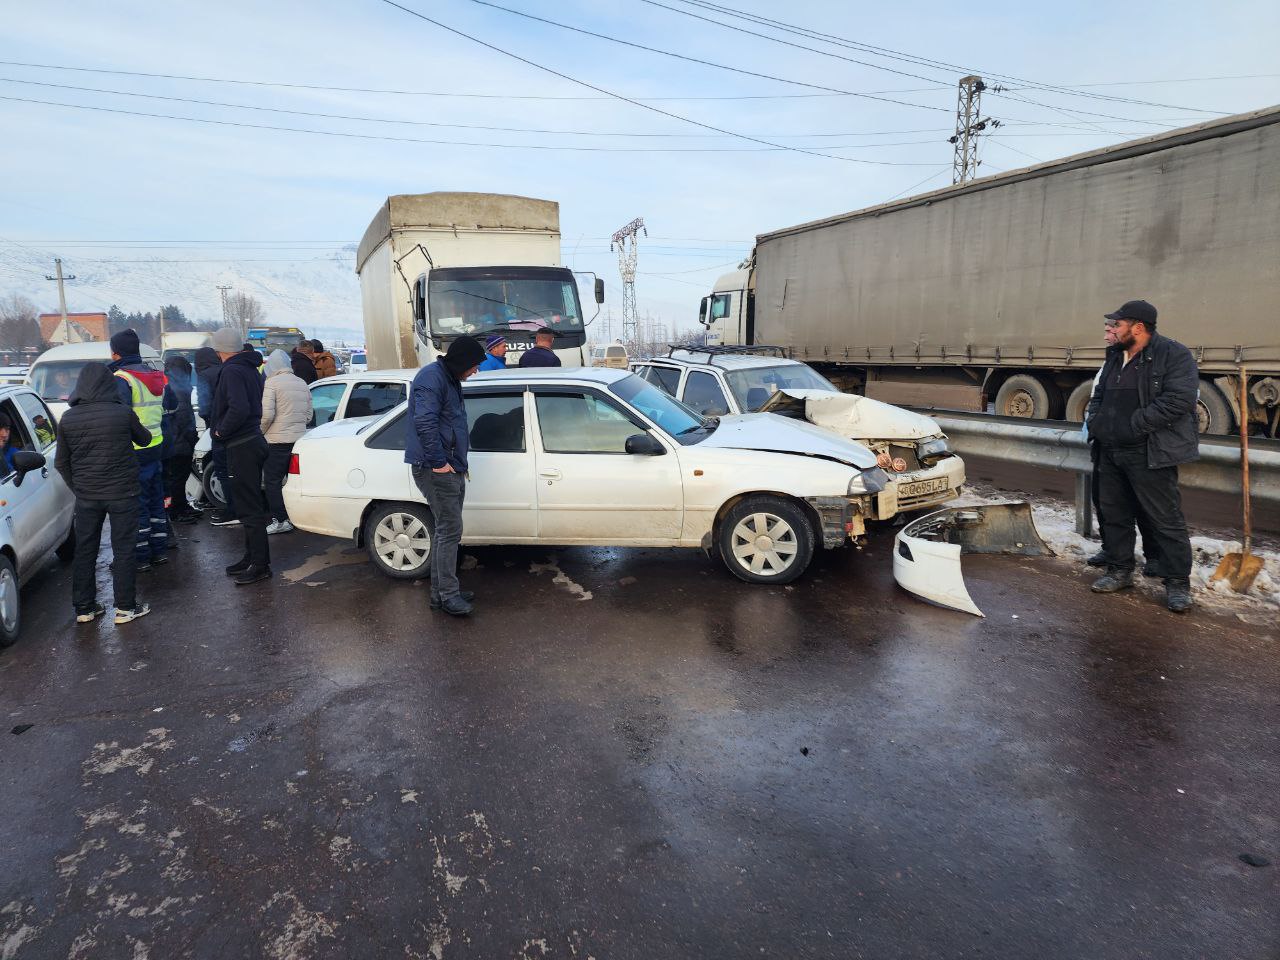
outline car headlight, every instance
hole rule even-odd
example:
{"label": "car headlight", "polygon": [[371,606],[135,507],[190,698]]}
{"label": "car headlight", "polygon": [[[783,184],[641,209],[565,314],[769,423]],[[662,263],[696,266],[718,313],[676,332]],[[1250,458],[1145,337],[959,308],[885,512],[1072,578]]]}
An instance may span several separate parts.
{"label": "car headlight", "polygon": [[852,477],[848,486],[847,495],[851,496],[880,493],[889,483],[889,478],[885,471],[878,467],[874,467],[860,472]]}
{"label": "car headlight", "polygon": [[951,454],[948,438],[944,435],[917,444],[916,451],[918,460],[923,464],[929,465]]}

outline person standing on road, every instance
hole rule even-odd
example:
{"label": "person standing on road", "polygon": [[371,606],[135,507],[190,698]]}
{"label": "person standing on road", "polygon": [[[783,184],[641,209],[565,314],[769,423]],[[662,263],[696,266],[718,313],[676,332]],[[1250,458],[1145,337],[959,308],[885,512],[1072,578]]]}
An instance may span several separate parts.
{"label": "person standing on road", "polygon": [[89,623],[107,612],[97,601],[95,572],[104,521],[109,517],[113,557],[111,567],[116,611],[114,623],[123,625],[150,612],[149,605],[136,602],[137,555],[135,549],[141,487],[134,449],[147,447],[152,439],[131,406],[120,402],[116,379],[105,364],[90,361],[82,368],[67,409],[59,420],[55,466],[76,498],[74,525],[76,543],[73,569],[72,598],[77,623]]}
{"label": "person standing on road", "polygon": [[561,367],[561,361],[552,348],[556,334],[551,328],[543,327],[535,332],[535,346],[526,351],[521,357],[519,363],[519,367]]}
{"label": "person standing on road", "polygon": [[[218,377],[221,371],[221,360],[212,347],[200,347],[195,354],[195,372],[198,412],[207,429],[212,416],[212,399]],[[217,478],[226,506],[210,516],[215,525],[237,524],[230,494],[230,487],[227,475],[225,446],[210,435],[210,467]],[[202,493],[200,505],[213,506]]]}
{"label": "person standing on road", "polygon": [[197,435],[195,415],[191,402],[191,363],[176,353],[165,362],[165,370],[168,381],[164,395],[164,431],[168,438],[164,463],[164,476],[169,505],[169,516],[176,523],[192,523],[199,519],[199,513],[190,506],[186,496],[186,484],[190,476]]}
{"label": "person standing on road", "polygon": [[112,363],[107,367],[117,378],[117,390],[120,401],[134,410],[150,438],[148,443],[135,446],[140,492],[136,548],[138,571],[144,571],[167,562],[168,514],[165,508],[163,414],[163,398],[167,379],[163,372],[151,368],[141,358],[139,337],[133,329],[125,329],[110,337]]}
{"label": "person standing on road", "polygon": [[313,348],[310,341],[304,339],[299,344],[289,355],[293,372],[308,385],[315,382],[319,377],[313,359]]}
{"label": "person standing on road", "polygon": [[1110,347],[1086,416],[1097,477],[1108,572],[1091,586],[1095,592],[1110,593],[1133,587],[1135,524],[1142,517],[1149,525],[1155,550],[1153,575],[1164,578],[1167,608],[1181,614],[1191,606],[1190,577],[1192,558],[1187,527],[1181,508],[1177,466],[1198,459],[1198,430],[1196,407],[1199,386],[1198,369],[1191,353],[1185,346],[1156,332],[1157,310],[1150,302],[1130,301],[1105,317],[1115,331],[1115,345]]}
{"label": "person standing on road", "polygon": [[335,357],[324,348],[323,343],[317,339],[312,339],[310,343],[312,350],[312,360],[318,379],[334,376],[337,374],[337,366]]}
{"label": "person standing on road", "polygon": [[462,515],[468,466],[469,432],[461,383],[476,373],[486,353],[476,339],[464,335],[454,340],[445,356],[423,367],[413,379],[408,400],[405,462],[411,465],[413,478],[431,508],[434,525],[430,547],[431,581],[431,609],[441,609],[454,616],[464,616],[472,612],[473,592],[461,590],[456,571],[459,545],[463,531]]}
{"label": "person standing on road", "polygon": [[493,334],[488,337],[485,342],[486,355],[479,367],[479,371],[506,369],[505,356],[508,348],[505,338],[499,334]]}
{"label": "person standing on road", "polygon": [[263,472],[269,449],[261,431],[263,382],[258,370],[259,357],[244,350],[236,329],[223,328],[213,334],[212,343],[223,363],[213,398],[210,427],[216,439],[222,441],[226,447],[231,492],[238,518],[244,528],[245,552],[241,559],[227,566],[226,572],[237,585],[246,585],[270,578],[271,574],[267,532],[267,507],[262,488]]}
{"label": "person standing on road", "polygon": [[312,403],[308,386],[293,373],[289,356],[282,349],[275,349],[265,363],[266,378],[263,386],[261,428],[268,445],[268,454],[264,469],[264,488],[272,522],[266,527],[268,535],[292,532],[294,528],[289,519],[282,495],[282,488],[287,476],[294,444],[306,431],[312,415]]}

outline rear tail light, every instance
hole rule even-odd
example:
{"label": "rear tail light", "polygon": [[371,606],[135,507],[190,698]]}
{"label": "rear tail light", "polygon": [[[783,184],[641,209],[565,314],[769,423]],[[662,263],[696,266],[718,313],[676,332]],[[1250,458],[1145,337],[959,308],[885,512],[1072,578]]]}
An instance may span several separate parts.
{"label": "rear tail light", "polygon": [[300,475],[300,460],[298,454],[291,454],[288,471],[289,475]]}

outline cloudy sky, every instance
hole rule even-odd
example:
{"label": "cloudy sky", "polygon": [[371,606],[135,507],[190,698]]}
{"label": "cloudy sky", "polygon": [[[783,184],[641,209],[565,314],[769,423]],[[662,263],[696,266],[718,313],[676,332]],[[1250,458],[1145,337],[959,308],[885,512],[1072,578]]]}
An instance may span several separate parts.
{"label": "cloudy sky", "polygon": [[[718,11],[702,0],[497,0],[505,7],[672,54],[680,59],[541,23],[474,0],[401,0],[433,25],[384,0],[248,0],[22,4],[7,0],[0,51],[0,260],[62,255],[69,264],[147,257],[173,260],[174,277],[208,270],[210,262],[306,260],[358,239],[385,195],[445,190],[503,192],[555,199],[561,204],[564,263],[606,276],[614,309],[621,305],[609,234],[637,215],[649,225],[641,246],[639,305],[675,327],[692,326],[701,292],[748,251],[754,234],[949,183],[956,80],[969,70],[1009,89],[986,94],[982,113],[1005,123],[983,146],[983,171],[993,173],[1280,101],[1274,38],[1280,35],[1280,6],[1273,2],[1088,2],[1054,7],[1001,0],[974,7],[938,2],[876,6],[819,0],[729,0]],[[130,299],[126,272],[119,281],[122,305]],[[776,18],[796,33],[745,16]]]}

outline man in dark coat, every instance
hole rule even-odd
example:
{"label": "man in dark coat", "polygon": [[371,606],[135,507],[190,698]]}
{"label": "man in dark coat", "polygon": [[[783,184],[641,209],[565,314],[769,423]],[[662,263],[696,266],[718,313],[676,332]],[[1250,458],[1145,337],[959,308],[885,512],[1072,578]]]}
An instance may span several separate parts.
{"label": "man in dark coat", "polygon": [[314,350],[310,340],[303,340],[290,354],[291,366],[294,374],[308,384],[315,382],[319,377],[313,358]]}
{"label": "man in dark coat", "polygon": [[191,402],[192,370],[191,363],[178,353],[166,360],[165,371],[169,381],[164,392],[164,433],[167,439],[164,464],[166,489],[171,520],[180,523],[193,523],[199,518],[199,513],[191,508],[186,496],[186,483],[191,474],[192,461],[197,437],[196,418]]}
{"label": "man in dark coat", "polygon": [[1180,613],[1191,607],[1190,578],[1192,554],[1178,487],[1178,465],[1198,459],[1197,403],[1199,380],[1196,362],[1187,347],[1156,332],[1157,310],[1148,301],[1130,301],[1105,317],[1115,332],[1115,343],[1109,350],[1085,417],[1098,477],[1098,496],[1107,556],[1107,573],[1091,586],[1095,592],[1110,593],[1133,587],[1135,523],[1145,519],[1144,544],[1154,544],[1152,574],[1165,579],[1167,608]]}
{"label": "man in dark coat", "polygon": [[456,617],[471,613],[473,593],[461,590],[456,571],[458,548],[463,531],[462,514],[468,468],[469,432],[461,384],[476,372],[486,353],[476,339],[464,335],[454,340],[445,356],[422,368],[412,382],[408,400],[405,462],[411,465],[413,479],[431,508],[434,526],[430,547],[431,581],[431,609],[441,609]]}
{"label": "man in dark coat", "polygon": [[210,426],[215,440],[225,445],[232,498],[235,504],[236,516],[244,528],[245,552],[241,559],[225,568],[237,585],[248,585],[271,577],[267,532],[268,510],[262,487],[263,469],[268,453],[268,445],[261,431],[263,381],[258,370],[260,355],[246,350],[234,328],[222,328],[213,335],[212,344],[223,362],[212,401]]}
{"label": "man in dark coat", "polygon": [[552,348],[556,334],[553,330],[543,327],[535,332],[535,346],[526,351],[521,357],[519,363],[519,367],[561,367],[561,361]]}
{"label": "man in dark coat", "polygon": [[75,523],[76,548],[73,570],[72,598],[77,622],[89,623],[106,612],[97,602],[95,569],[104,520],[109,516],[113,556],[112,569],[116,624],[125,624],[150,612],[149,605],[136,602],[136,554],[135,548],[141,487],[134,449],[147,446],[152,438],[130,405],[120,403],[116,379],[104,364],[90,361],[82,368],[68,408],[59,420],[55,466],[76,498]]}
{"label": "man in dark coat", "polygon": [[[222,361],[213,347],[202,347],[195,352],[195,374],[199,415],[207,427],[212,414],[212,404],[214,389],[221,370]],[[235,517],[227,471],[226,447],[211,436],[210,467],[217,477],[225,502],[225,509],[212,513],[211,520],[215,525],[235,525],[239,522]],[[212,505],[202,496],[201,505],[208,506]]]}

